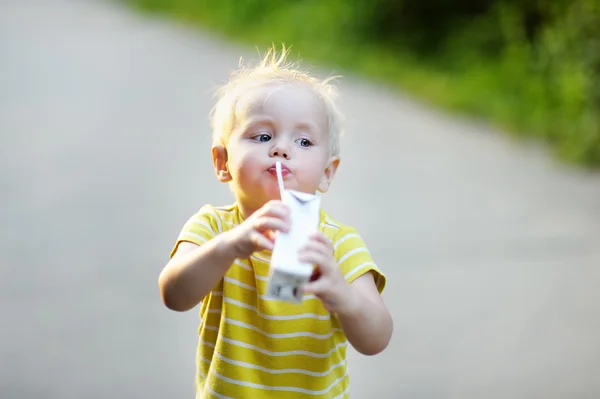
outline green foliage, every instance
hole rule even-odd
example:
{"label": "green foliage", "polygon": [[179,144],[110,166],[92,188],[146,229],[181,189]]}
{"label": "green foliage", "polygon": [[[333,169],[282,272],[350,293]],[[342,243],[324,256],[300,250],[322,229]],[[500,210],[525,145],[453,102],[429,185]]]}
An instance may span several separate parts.
{"label": "green foliage", "polygon": [[264,48],[274,42],[290,44],[302,57],[317,60],[330,66],[364,74],[408,90],[437,105],[489,119],[517,134],[534,136],[547,140],[564,159],[587,165],[600,165],[600,0],[353,0],[126,0],[145,10],[169,14],[184,21],[200,24],[252,45]]}

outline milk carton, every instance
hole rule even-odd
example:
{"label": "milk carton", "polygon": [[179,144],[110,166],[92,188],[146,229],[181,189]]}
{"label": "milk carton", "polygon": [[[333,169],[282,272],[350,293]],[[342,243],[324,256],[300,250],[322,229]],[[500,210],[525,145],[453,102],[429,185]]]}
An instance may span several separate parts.
{"label": "milk carton", "polygon": [[288,233],[279,232],[276,237],[271,257],[270,271],[267,286],[267,297],[284,301],[298,303],[302,302],[301,286],[308,282],[313,272],[313,265],[309,263],[298,262],[298,250],[308,242],[308,237],[318,231],[320,215],[320,197],[307,193],[290,190],[282,190],[281,194],[282,200],[291,210],[291,228]]}

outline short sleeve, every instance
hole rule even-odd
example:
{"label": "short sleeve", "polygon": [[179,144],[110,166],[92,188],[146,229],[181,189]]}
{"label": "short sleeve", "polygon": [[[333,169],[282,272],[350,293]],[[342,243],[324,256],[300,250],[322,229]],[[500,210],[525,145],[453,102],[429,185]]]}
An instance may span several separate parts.
{"label": "short sleeve", "polygon": [[180,243],[185,241],[193,243],[197,245],[202,245],[220,233],[222,229],[220,219],[214,208],[208,205],[204,205],[196,214],[189,218],[187,222],[184,225],[178,236],[176,243],[171,252],[170,257],[174,255]]}
{"label": "short sleeve", "polygon": [[364,241],[357,231],[354,228],[346,227],[340,230],[333,239],[332,243],[334,250],[334,255],[343,274],[346,281],[350,283],[365,273],[372,272],[373,274],[378,291],[382,293],[385,287],[386,281],[386,277],[379,269],[375,263]]}

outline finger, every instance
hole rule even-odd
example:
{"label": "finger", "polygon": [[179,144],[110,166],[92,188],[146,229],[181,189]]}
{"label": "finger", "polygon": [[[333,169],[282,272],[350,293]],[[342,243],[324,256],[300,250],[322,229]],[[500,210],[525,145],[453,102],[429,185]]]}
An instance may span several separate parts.
{"label": "finger", "polygon": [[272,250],[273,248],[273,242],[262,234],[258,232],[254,231],[252,231],[249,238],[251,243],[257,248],[263,250]]}
{"label": "finger", "polygon": [[260,217],[254,221],[253,228],[258,231],[263,232],[270,230],[288,232],[290,228],[290,223],[286,220],[275,217]]}
{"label": "finger", "polygon": [[279,208],[273,208],[275,209],[265,210],[262,214],[258,215],[257,215],[256,219],[269,218],[274,218],[279,219],[290,225],[291,225],[291,217],[289,211],[284,208],[283,209]]}
{"label": "finger", "polygon": [[333,249],[329,246],[321,241],[318,241],[314,239],[309,239],[304,246],[300,248],[300,252],[309,251],[313,252],[317,252],[327,256],[333,256]]}
{"label": "finger", "polygon": [[321,232],[316,232],[310,236],[310,239],[319,242],[332,249],[333,251],[332,243],[331,239]]}
{"label": "finger", "polygon": [[332,262],[330,257],[326,255],[319,252],[311,251],[301,251],[298,256],[298,260],[301,262],[313,264],[318,266],[320,271],[324,274],[330,274],[330,271]]}
{"label": "finger", "polygon": [[261,208],[260,216],[273,216],[282,218],[289,217],[290,213],[290,210],[288,206],[282,202],[274,200],[275,201],[271,201]]}
{"label": "finger", "polygon": [[321,295],[327,292],[329,285],[330,287],[330,282],[325,279],[326,278],[323,278],[310,282],[302,286],[302,292],[306,294]]}
{"label": "finger", "polygon": [[331,260],[330,256],[321,252],[322,251],[317,251],[310,249],[305,249],[298,251],[297,257],[299,262],[310,263],[316,265],[322,266],[326,263]]}

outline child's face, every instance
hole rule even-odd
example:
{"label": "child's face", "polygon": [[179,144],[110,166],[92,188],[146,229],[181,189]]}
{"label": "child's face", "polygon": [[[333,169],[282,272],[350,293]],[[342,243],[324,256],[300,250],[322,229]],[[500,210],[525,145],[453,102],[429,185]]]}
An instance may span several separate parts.
{"label": "child's face", "polygon": [[322,103],[305,87],[298,84],[283,86],[270,86],[254,89],[240,99],[236,108],[236,128],[230,136],[226,150],[226,157],[228,178],[221,181],[229,181],[238,201],[244,204],[245,208],[254,211],[270,200],[280,198],[275,167],[276,161],[281,161],[285,188],[310,193],[327,190],[339,162],[338,157],[330,157],[329,152],[330,146],[327,116]]}

